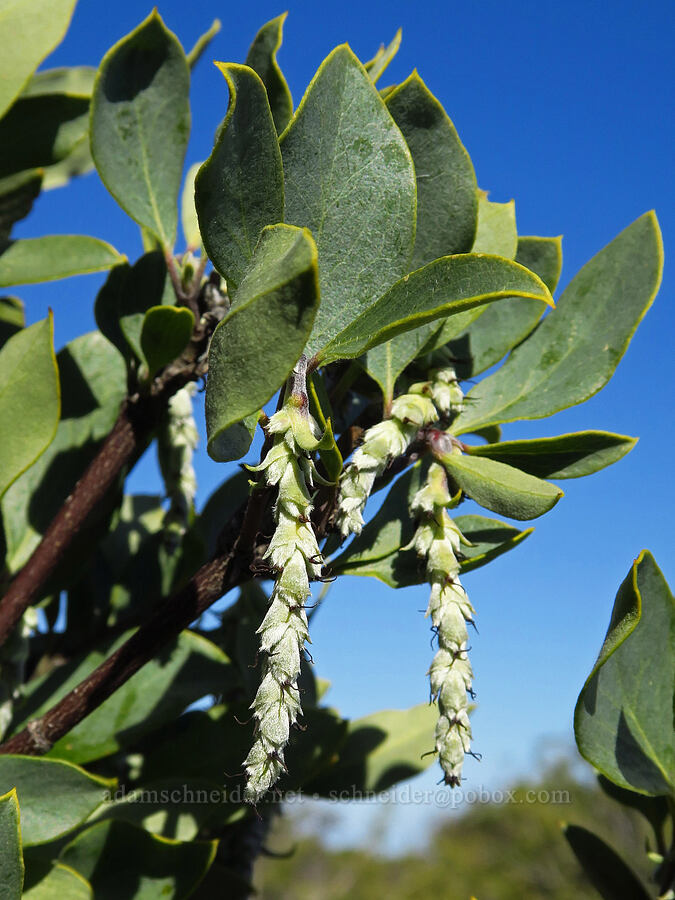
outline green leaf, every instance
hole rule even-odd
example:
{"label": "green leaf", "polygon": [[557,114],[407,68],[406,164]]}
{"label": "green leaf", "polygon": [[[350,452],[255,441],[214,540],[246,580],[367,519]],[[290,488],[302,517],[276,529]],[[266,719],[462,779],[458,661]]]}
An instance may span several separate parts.
{"label": "green leaf", "polygon": [[478,198],[478,218],[474,241],[470,252],[477,253],[485,253],[502,257],[508,259],[514,259],[517,251],[518,241],[515,214],[515,202],[512,200],[507,203],[490,202],[482,191]]}
{"label": "green leaf", "polygon": [[124,210],[142,226],[150,230],[166,250],[172,248],[177,228],[177,202],[190,126],[189,91],[189,68],[182,46],[155,10],[142,24],[111,48],[103,58],[94,87],[91,116],[91,150],[98,171],[106,187]]}
{"label": "green leaf", "polygon": [[234,297],[231,309],[215,330],[209,350],[209,372],[206,395],[206,417],[209,455],[217,461],[227,461],[228,453],[219,447],[219,437],[226,429],[262,408],[289,376],[303,349],[315,318],[318,300],[316,247],[309,231],[285,225],[275,225],[264,228],[250,265]]}
{"label": "green leaf", "polygon": [[218,271],[225,277],[231,289],[239,285],[251,261],[263,227],[283,221],[284,193],[282,163],[276,132],[264,86],[254,71],[246,66],[218,63],[218,67],[225,77],[230,93],[230,98],[227,114],[217,134],[215,146],[209,158],[200,169],[195,179],[195,201],[202,239],[209,257]]}
{"label": "green leaf", "polygon": [[429,767],[433,761],[434,730],[439,713],[433,704],[424,703],[406,710],[384,710],[348,723],[346,739],[338,750],[335,763],[321,771],[304,789],[309,793],[317,793],[323,796],[335,797],[344,791],[346,795],[343,799],[354,799],[354,792],[376,792],[385,790],[398,782],[411,778]]}
{"label": "green leaf", "polygon": [[195,323],[195,317],[191,310],[185,307],[163,306],[152,306],[146,313],[143,322],[140,337],[141,348],[149,371],[149,377],[153,377],[157,371],[179,357],[190,341]]}
{"label": "green leaf", "polygon": [[4,345],[9,338],[25,327],[24,305],[20,299],[10,296],[0,297],[0,348]]}
{"label": "green leaf", "polygon": [[603,792],[609,797],[622,805],[640,812],[653,828],[658,845],[665,845],[664,838],[664,830],[670,817],[667,797],[663,796],[654,797],[645,795],[620,787],[602,775],[598,775],[597,781]]}
{"label": "green leaf", "polygon": [[[538,323],[545,309],[544,303],[531,299],[520,299],[516,302],[488,307],[481,311],[477,321],[468,323],[466,330],[450,332],[448,326],[452,327],[452,319],[439,333],[435,346],[447,344],[449,353],[456,362],[456,370],[460,378],[470,378],[488,369],[505,356],[508,351],[526,338]],[[519,237],[516,261],[537,274],[552,293],[556,287],[562,266],[561,238]]]}
{"label": "green leaf", "polygon": [[84,820],[103,802],[106,792],[115,786],[116,781],[93,776],[78,766],[65,761],[15,755],[2,755],[0,759],[0,790],[5,791],[16,788],[21,814],[21,833],[24,846],[43,843],[67,833]]}
{"label": "green leaf", "polygon": [[[213,643],[189,631],[185,631],[154,660],[148,663],[83,721],[57,742],[49,752],[51,756],[74,762],[85,763],[114,753],[121,747],[128,746],[163,723],[176,717],[191,703],[208,694],[225,690],[234,677],[229,659]],[[16,704],[14,731],[20,730],[29,719],[37,718],[75,687],[130,636],[126,633],[113,642],[109,639],[103,642],[94,650],[66,663],[41,678],[33,679],[27,687],[21,702]]]}
{"label": "green leaf", "polygon": [[58,862],[53,866],[49,867],[43,876],[24,892],[22,896],[23,900],[93,900],[93,892],[91,886],[81,875],[71,868]]}
{"label": "green leaf", "polygon": [[166,263],[161,251],[155,250],[145,253],[132,267],[127,263],[114,267],[96,298],[94,310],[97,324],[102,333],[120,352],[125,359],[145,359],[141,343],[141,336],[146,314],[150,309],[164,303],[168,287],[172,301],[176,299],[169,284]]}
{"label": "green leaf", "polygon": [[9,792],[0,797],[0,882],[4,895],[8,900],[21,897],[24,877],[24,866],[22,854],[20,819],[16,790],[12,788]]}
{"label": "green leaf", "polygon": [[571,825],[563,825],[563,832],[573,852],[593,886],[605,900],[649,900],[650,895],[634,872],[614,850],[599,837],[581,826]]}
{"label": "green leaf", "polygon": [[92,94],[96,75],[96,69],[89,66],[71,66],[42,70],[33,75],[21,94],[22,98],[38,96],[63,94],[75,97],[83,97],[90,98]]}
{"label": "green leaf", "polygon": [[61,853],[61,861],[76,870],[91,883],[96,900],[118,900],[123,897],[127,900],[182,900],[190,896],[207,871],[215,856],[218,841],[180,842],[158,837],[126,822],[111,820],[94,825],[76,837]]}
{"label": "green leaf", "polygon": [[110,244],[92,237],[83,235],[52,235],[36,238],[28,238],[10,242],[0,251],[0,287],[24,284],[31,284],[106,270],[124,261],[125,257],[117,252]]}
{"label": "green leaf", "polygon": [[222,26],[220,20],[216,18],[212,23],[209,29],[199,37],[187,55],[187,61],[191,71],[195,67],[210,44],[220,31]]}
{"label": "green leaf", "polygon": [[503,463],[484,458],[467,456],[459,453],[451,453],[443,455],[442,462],[451,477],[467,496],[486,508],[503,515],[520,520],[528,520],[542,515],[551,509],[564,494],[558,487]]}
{"label": "green leaf", "polygon": [[319,362],[323,365],[339,359],[354,358],[374,346],[428,322],[504,298],[532,297],[553,305],[547,288],[535,274],[516,263],[496,257],[462,254],[438,259],[399,280],[390,290],[352,321],[319,353]]}
{"label": "green leaf", "polygon": [[579,696],[575,711],[575,735],[580,754],[616,785],[645,794],[673,794],[675,787],[675,751],[672,726],[673,690],[675,679],[675,600],[651,554],[645,550],[638,556],[617,594],[609,628],[597,661]]}
{"label": "green leaf", "polygon": [[0,352],[0,465],[0,498],[10,485],[43,454],[55,436],[60,412],[59,375],[53,348],[53,322],[51,312],[48,318],[18,332],[8,340]]}
{"label": "green leaf", "polygon": [[219,486],[210,496],[206,502],[202,511],[195,523],[195,528],[203,539],[206,547],[206,559],[214,557],[217,548],[218,538],[223,528],[236,511],[248,498],[250,491],[248,472],[238,471]]}
{"label": "green leaf", "polygon": [[[429,91],[416,71],[407,80],[387,95],[386,105],[403,134],[410,149],[415,166],[417,190],[417,228],[412,267],[417,268],[439,257],[468,251],[472,246],[476,229],[477,203],[476,179],[471,161],[443,107]],[[432,333],[438,329],[438,323],[433,323],[400,335],[386,344],[374,348],[368,353],[366,370],[382,388],[386,404],[393,398],[395,381],[405,368],[419,353]],[[472,319],[479,315],[477,311],[464,314]]]}
{"label": "green leaf", "polygon": [[402,30],[399,28],[391,41],[387,46],[381,45],[376,54],[373,58],[364,64],[364,68],[368,73],[373,83],[376,83],[387,68],[397,53],[400,47],[402,35]]}
{"label": "green leaf", "polygon": [[533,532],[535,528],[530,528],[520,531],[513,526],[498,520],[476,515],[466,515],[454,517],[455,522],[471,546],[462,546],[461,572],[464,573],[480,567],[512,549],[523,541]]}
{"label": "green leaf", "polygon": [[56,93],[20,97],[0,122],[0,179],[22,171],[53,165],[67,157],[88,134],[89,114],[89,97]]}
{"label": "green leaf", "polygon": [[44,176],[40,170],[30,171],[31,170],[0,180],[0,247],[5,246],[14,224],[27,216],[30,212],[34,202],[40,192]]}
{"label": "green leaf", "polygon": [[284,13],[268,22],[259,30],[251,45],[245,63],[259,75],[265,87],[276,129],[279,134],[285,129],[293,114],[293,103],[290,90],[276,59],[276,55],[282,44],[283,26],[288,13]]}
{"label": "green leaf", "polygon": [[467,447],[466,452],[472,456],[487,457],[507,464],[537,477],[559,479],[575,478],[589,475],[614,463],[630,452],[637,442],[637,438],[600,431],[586,431],[552,437],[530,440],[510,441]]}
{"label": "green leaf", "polygon": [[181,199],[181,222],[187,248],[190,252],[198,250],[201,244],[201,237],[195,204],[195,179],[198,171],[201,167],[202,163],[196,163],[189,168],[185,178]]}
{"label": "green leaf", "polygon": [[471,401],[452,426],[455,433],[463,433],[485,425],[548,416],[560,410],[582,402],[600,390],[612,376],[638,325],[654,299],[660,283],[663,259],[661,238],[656,216],[651,212],[639,218],[585,265],[562,294],[556,307],[526,341],[516,348],[500,370],[477,385],[469,394]]}
{"label": "green leaf", "polygon": [[408,510],[413,497],[424,483],[428,466],[418,463],[402,474],[391,487],[380,509],[340,555],[330,562],[330,569],[336,572],[344,573],[355,566],[387,556],[410,542],[416,529],[416,522]]}
{"label": "green leaf", "polygon": [[0,11],[0,117],[7,110],[45,57],[61,42],[69,25],[76,0],[5,0]]}
{"label": "green leaf", "polygon": [[311,229],[318,248],[321,304],[307,349],[309,357],[324,349],[357,315],[376,301],[407,269],[414,243],[416,195],[412,158],[404,140],[364,68],[345,44],[335,49],[321,64],[286,131],[281,136],[285,188],[286,222]]}
{"label": "green leaf", "polygon": [[[465,573],[482,566],[517,546],[533,532],[533,527],[521,531],[513,526],[497,520],[475,515],[455,516],[455,522],[472,546],[462,547],[461,572]],[[405,587],[424,583],[426,579],[423,566],[420,562],[415,551],[396,549],[378,558],[372,558],[363,550],[356,548],[353,561],[350,554],[352,543],[342,556],[330,564],[331,570],[339,574],[374,577],[393,588]],[[404,525],[411,520],[409,514],[402,529],[401,546],[407,544],[406,535],[414,530],[413,523]],[[377,554],[383,546],[376,544],[372,550]],[[368,523],[361,534],[372,526]]]}
{"label": "green leaf", "polygon": [[411,268],[416,269],[437,258],[470,251],[474,242],[478,209],[476,179],[471,160],[446,112],[415,71],[386,97],[386,106],[407,142],[414,162],[417,188],[417,228]]}
{"label": "green leaf", "polygon": [[[126,371],[119,355],[98,332],[81,335],[60,351],[57,357],[61,401],[61,415],[54,439],[40,458],[9,489],[2,500],[2,513],[7,544],[7,567],[15,573],[26,561],[107,434],[117,418],[121,401],[126,394]],[[90,521],[85,537],[95,540],[97,536]],[[30,360],[31,377],[35,376],[35,360]],[[26,409],[21,409],[21,421],[26,421]],[[81,569],[81,554],[75,564]]]}

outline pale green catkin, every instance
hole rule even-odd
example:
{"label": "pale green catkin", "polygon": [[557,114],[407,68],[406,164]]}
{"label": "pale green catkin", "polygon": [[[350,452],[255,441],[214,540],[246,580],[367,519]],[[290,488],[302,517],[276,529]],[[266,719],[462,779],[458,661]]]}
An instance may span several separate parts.
{"label": "pale green catkin", "polygon": [[426,483],[413,497],[410,510],[420,521],[411,545],[426,562],[426,574],[431,590],[427,612],[438,639],[438,650],[429,669],[431,693],[440,710],[435,735],[435,744],[446,784],[457,787],[460,783],[464,757],[471,749],[471,731],[469,719],[467,694],[472,688],[472,672],[467,653],[467,623],[473,622],[474,610],[459,579],[460,564],[457,557],[463,537],[459,529],[445,509],[451,502],[444,469],[435,461],[430,467]]}
{"label": "pale green catkin", "polygon": [[198,443],[198,433],[193,414],[192,396],[196,389],[195,384],[190,384],[175,393],[169,401],[166,414],[158,432],[158,454],[161,472],[164,479],[166,494],[171,502],[164,519],[164,534],[170,544],[177,547],[187,530],[197,488],[197,484],[193,461],[194,452]]}
{"label": "pale green catkin", "polygon": [[355,452],[340,481],[340,493],[337,516],[337,523],[344,539],[351,533],[360,534],[364,524],[363,512],[375,480],[393,459],[405,453],[421,428],[462,409],[463,395],[453,368],[449,367],[433,373],[429,381],[412,385],[408,393],[399,396],[392,403],[390,417],[377,424],[366,431],[361,445]]}
{"label": "pale green catkin", "polygon": [[265,556],[278,575],[270,600],[269,608],[258,631],[260,635],[260,649],[264,652],[263,677],[251,707],[256,723],[254,744],[244,763],[247,776],[245,800],[256,804],[284,771],[284,749],[289,739],[290,728],[302,713],[297,681],[304,644],[309,638],[305,606],[310,593],[310,581],[322,575],[322,558],[310,519],[312,508],[310,492],[315,475],[314,465],[306,448],[317,437],[318,427],[305,408],[292,396],[270,420],[267,431],[275,435],[274,444],[256,470],[263,472],[266,485],[278,486],[278,495],[274,511],[276,528]]}

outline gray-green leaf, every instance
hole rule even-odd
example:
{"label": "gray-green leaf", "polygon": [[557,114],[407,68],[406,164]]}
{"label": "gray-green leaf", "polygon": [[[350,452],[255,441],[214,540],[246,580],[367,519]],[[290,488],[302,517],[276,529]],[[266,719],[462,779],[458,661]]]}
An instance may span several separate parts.
{"label": "gray-green leaf", "polygon": [[586,476],[613,464],[630,452],[637,442],[637,438],[600,431],[586,431],[539,439],[501,442],[468,447],[466,452],[473,456],[487,457],[504,463],[541,478],[565,479]]}
{"label": "gray-green leaf", "polygon": [[293,104],[291,92],[275,57],[282,44],[283,28],[287,13],[283,13],[262,26],[253,41],[246,57],[246,64],[259,75],[265,87],[276,129],[279,134],[285,129],[293,114]]}
{"label": "gray-green leaf", "polygon": [[0,117],[5,113],[43,59],[62,41],[69,24],[76,0],[5,0],[0,11]]}
{"label": "gray-green leaf", "polygon": [[126,260],[124,256],[120,254],[108,243],[86,235],[52,235],[36,238],[26,238],[8,243],[0,252],[0,287],[37,283],[106,270]]}
{"label": "gray-green leaf", "polygon": [[276,132],[264,86],[257,74],[247,66],[218,64],[228,84],[230,99],[227,114],[218,132],[214,149],[197,174],[195,182],[195,201],[202,239],[210,259],[232,289],[238,286],[251,260],[263,227],[284,220],[284,183],[281,158]]}
{"label": "gray-green leaf", "polygon": [[5,896],[13,900],[21,896],[24,874],[24,866],[21,845],[21,835],[19,809],[16,791],[13,787],[10,791],[0,797],[0,883]]}
{"label": "gray-green leaf", "polygon": [[165,249],[172,249],[177,227],[177,202],[190,127],[189,90],[189,68],[182,46],[155,10],[142,24],[111,48],[103,58],[97,77],[92,98],[91,129],[91,150],[98,171],[106,187],[124,210],[135,220],[154,234]]}
{"label": "gray-green leaf", "polygon": [[387,46],[381,45],[376,54],[373,58],[364,64],[364,68],[368,73],[373,83],[376,83],[387,68],[396,55],[400,47],[402,36],[402,30],[399,28],[390,42]]}
{"label": "gray-green leaf", "polygon": [[617,593],[610,625],[597,661],[579,696],[575,711],[575,736],[580,753],[597,769],[617,785],[641,793],[656,795],[671,794],[675,791],[675,747],[673,743],[673,691],[675,680],[675,599],[651,554],[645,550],[640,554]]}
{"label": "gray-green leaf", "polygon": [[499,256],[508,259],[515,259],[518,241],[515,214],[515,202],[512,200],[507,203],[490,202],[482,192],[478,198],[478,219],[474,242],[471,251],[475,253],[486,253]]}
{"label": "gray-green leaf", "polygon": [[6,342],[0,353],[0,498],[17,478],[36,461],[47,448],[55,436],[60,414],[59,376],[53,346],[53,324],[51,313],[46,319],[18,332]]}
{"label": "gray-green leaf", "polygon": [[434,762],[433,738],[438,712],[433,704],[426,703],[404,710],[383,710],[368,716],[348,722],[346,738],[337,752],[334,764],[325,768],[304,787],[307,792],[328,796],[333,791],[360,792],[375,792],[385,790],[400,781],[413,777],[429,767]]}
{"label": "gray-green leaf", "polygon": [[64,761],[13,755],[2,755],[0,759],[0,790],[5,791],[15,787],[20,805],[22,842],[24,846],[43,843],[67,833],[91,814],[105,800],[105,792],[114,787],[115,781],[94,776],[77,766]]}
{"label": "gray-green leaf", "polygon": [[40,878],[23,893],[22,900],[93,900],[93,892],[90,884],[78,873],[70,867],[57,862]]}
{"label": "gray-green leaf", "polygon": [[557,486],[527,474],[511,466],[485,458],[467,456],[459,453],[451,453],[443,456],[442,461],[451,477],[467,496],[486,508],[498,513],[519,520],[528,520],[542,515],[551,509],[564,494]]}
{"label": "gray-green leaf", "polygon": [[357,357],[367,350],[402,333],[435,320],[471,309],[503,298],[532,297],[553,305],[550,293],[538,276],[518,264],[501,258],[484,255],[461,254],[436,260],[402,278],[386,293],[346,326],[317,356],[322,365],[340,359]]}
{"label": "gray-green leaf", "polygon": [[[415,71],[386,97],[386,106],[407,142],[414,162],[417,188],[417,228],[411,268],[416,269],[437,258],[470,251],[474,242],[478,208],[476,178],[471,160],[446,112]],[[496,251],[483,251],[500,255]]]}
{"label": "gray-green leaf", "polygon": [[637,327],[656,295],[661,279],[663,257],[661,237],[655,213],[649,212],[640,217],[586,264],[562,294],[554,311],[548,315],[526,341],[515,349],[502,368],[477,385],[469,394],[470,401],[453,426],[453,432],[463,433],[485,425],[548,416],[560,410],[584,401],[603,388],[613,374]]}
{"label": "gray-green leaf", "polygon": [[380,297],[407,269],[414,243],[416,194],[414,169],[409,150],[366,71],[346,45],[336,48],[322,63],[281,140],[285,184],[286,222],[310,228],[318,247],[321,304],[308,346],[308,356],[320,351],[360,313]]}
{"label": "gray-green leaf", "polygon": [[[508,351],[527,337],[540,319],[545,309],[544,303],[531,299],[518,299],[517,302],[493,305],[482,310],[476,321],[468,323],[468,327],[451,333],[452,319],[441,330],[433,346],[447,345],[449,353],[456,362],[456,370],[459,378],[471,378],[489,368],[505,356]],[[559,278],[562,264],[561,238],[533,237],[519,237],[516,261],[537,274],[553,294]]]}
{"label": "gray-green leaf", "polygon": [[152,377],[162,368],[177,358],[188,345],[194,328],[195,318],[191,310],[185,307],[178,308],[173,306],[159,305],[150,308],[145,314],[140,335],[140,344],[148,369],[148,376]]}
{"label": "gray-green leaf", "polygon": [[317,277],[316,247],[309,231],[285,225],[275,225],[264,228],[250,264],[234,296],[231,309],[215,330],[209,350],[209,371],[206,396],[206,416],[209,454],[217,461],[227,461],[230,450],[219,447],[219,437],[231,426],[262,408],[285,381],[302,353],[314,321],[319,300]]}
{"label": "gray-green leaf", "polygon": [[[190,704],[207,694],[216,683],[223,691],[233,678],[233,670],[226,655],[209,640],[185,630],[161,655],[147,664],[84,720],[53,746],[49,755],[76,763],[85,763],[113,753],[121,747],[132,744],[145,734],[177,716]],[[37,718],[75,687],[128,638],[127,633],[114,642],[106,640],[95,649],[32,681],[16,711],[16,718],[12,725],[12,731],[19,731],[29,719]]]}
{"label": "gray-green leaf", "polygon": [[62,850],[60,857],[62,862],[72,867],[91,883],[96,900],[156,900],[184,900],[191,895],[204,876],[215,856],[218,841],[182,842],[156,837],[143,829],[122,821],[110,820],[94,825],[79,835]]}
{"label": "gray-green leaf", "polygon": [[565,825],[563,828],[564,834],[572,850],[593,886],[604,900],[649,900],[650,894],[637,876],[620,855],[599,837],[583,827],[574,825]]}

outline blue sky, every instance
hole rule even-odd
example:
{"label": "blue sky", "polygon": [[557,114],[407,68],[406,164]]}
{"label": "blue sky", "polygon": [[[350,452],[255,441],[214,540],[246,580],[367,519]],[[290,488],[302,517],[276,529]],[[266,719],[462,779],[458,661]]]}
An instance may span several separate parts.
{"label": "blue sky", "polygon": [[[466,762],[466,785],[501,785],[530,767],[536,746],[549,735],[571,742],[571,717],[576,697],[604,637],[615,592],[640,549],[649,547],[670,581],[674,584],[671,457],[674,444],[672,370],[675,321],[669,248],[675,246],[675,221],[672,171],[675,5],[664,2],[480,2],[291,2],[280,60],[297,104],[321,59],[344,40],[365,60],[401,26],[404,44],[383,82],[400,81],[415,67],[446,108],[474,162],[480,186],[501,202],[514,197],[520,234],[564,235],[562,288],[582,264],[646,209],[655,208],[663,231],[667,263],[661,291],[608,387],[588,402],[548,420],[506,426],[504,438],[535,437],[595,427],[641,437],[636,449],[619,464],[587,479],[563,482],[565,497],[521,547],[464,580],[478,614],[472,654],[479,705],[474,717],[475,745],[484,760]],[[427,697],[426,672],[431,654],[424,587],[395,592],[373,580],[347,578],[335,585],[314,624],[312,651],[318,674],[333,681],[329,701],[350,716],[423,702]],[[276,3],[256,2],[226,6],[207,0],[163,0],[158,10],[188,48],[217,15],[224,25],[193,77],[193,132],[186,164],[205,159],[227,104],[225,82],[209,60],[242,61],[258,26],[284,9]],[[142,252],[137,230],[92,174],[69,188],[43,195],[16,236],[63,232],[96,234],[133,258]],[[80,0],[69,35],[45,65],[97,64],[110,45],[134,27],[151,9],[137,0],[109,4]],[[92,301],[102,277],[89,276],[18,291],[33,322],[53,306],[58,345],[93,327]],[[198,466],[201,503],[226,474],[201,451]],[[140,463],[129,482],[135,492],[160,490],[152,457]],[[438,777],[435,766],[419,783],[432,786]]]}

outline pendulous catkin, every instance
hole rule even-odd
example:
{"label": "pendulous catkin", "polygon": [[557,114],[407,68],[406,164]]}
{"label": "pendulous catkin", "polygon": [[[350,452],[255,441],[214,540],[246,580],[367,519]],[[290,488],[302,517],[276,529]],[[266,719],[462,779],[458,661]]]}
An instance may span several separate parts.
{"label": "pendulous catkin", "polygon": [[411,513],[419,519],[419,524],[410,546],[426,561],[426,576],[431,588],[427,612],[438,640],[438,649],[429,671],[432,698],[438,703],[439,715],[435,735],[435,744],[446,785],[459,786],[464,757],[471,749],[471,730],[469,721],[467,693],[472,692],[472,672],[467,652],[467,623],[472,623],[474,610],[459,579],[460,564],[457,557],[464,538],[445,508],[451,503],[445,472],[441,465],[435,462],[430,467],[426,482],[413,498],[410,507]]}
{"label": "pendulous catkin", "polygon": [[261,650],[264,654],[262,680],[251,707],[256,723],[254,743],[244,763],[247,779],[244,798],[255,805],[285,770],[284,751],[292,727],[302,712],[298,686],[301,658],[305,642],[310,641],[305,606],[310,593],[310,581],[321,576],[322,558],[310,519],[312,508],[310,492],[317,474],[308,452],[317,444],[318,428],[301,398],[291,395],[284,405],[269,421],[268,433],[275,435],[273,446],[255,471],[262,471],[266,485],[279,487],[274,513],[276,527],[265,557],[278,574],[267,612],[259,629]]}
{"label": "pendulous catkin", "polygon": [[421,428],[462,410],[463,395],[453,368],[447,367],[432,374],[430,381],[414,384],[407,393],[399,396],[392,403],[390,416],[367,430],[360,446],[354,453],[351,463],[341,476],[337,523],[343,538],[352,533],[359,534],[364,526],[363,512],[375,480],[393,459],[405,453]]}

